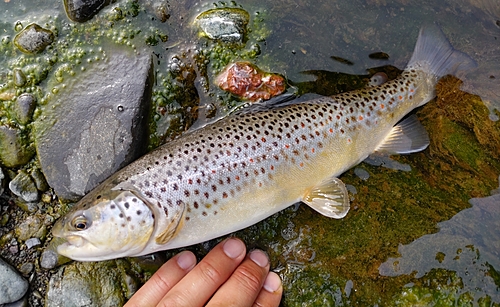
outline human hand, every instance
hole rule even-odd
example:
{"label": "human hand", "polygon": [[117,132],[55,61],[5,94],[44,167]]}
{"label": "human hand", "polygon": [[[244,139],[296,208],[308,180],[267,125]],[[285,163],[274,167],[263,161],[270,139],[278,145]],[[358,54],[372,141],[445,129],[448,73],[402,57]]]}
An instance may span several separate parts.
{"label": "human hand", "polygon": [[178,254],[166,262],[133,296],[124,307],[183,306],[195,307],[200,306],[279,306],[282,294],[282,285],[279,276],[273,272],[269,272],[269,258],[261,250],[253,250],[246,256],[246,247],[241,240],[234,238],[229,238],[220,243],[215,247],[196,266],[196,258],[192,252],[185,251]]}

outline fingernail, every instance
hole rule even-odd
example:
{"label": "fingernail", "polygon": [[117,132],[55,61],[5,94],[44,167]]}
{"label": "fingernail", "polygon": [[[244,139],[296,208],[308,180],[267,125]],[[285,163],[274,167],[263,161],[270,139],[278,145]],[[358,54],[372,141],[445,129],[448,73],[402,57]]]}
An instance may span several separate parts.
{"label": "fingernail", "polygon": [[269,260],[267,256],[263,251],[259,250],[253,250],[250,254],[250,259],[258,265],[263,268],[267,266],[269,262]]}
{"label": "fingernail", "polygon": [[227,256],[233,259],[236,258],[242,254],[245,250],[245,246],[242,241],[232,238],[230,238],[224,243],[223,248],[224,251]]}
{"label": "fingernail", "polygon": [[264,283],[263,288],[267,291],[271,293],[273,293],[277,291],[281,286],[281,280],[279,276],[275,273],[273,272],[269,272]]}
{"label": "fingernail", "polygon": [[178,266],[184,270],[189,270],[193,268],[195,266],[196,262],[196,258],[193,253],[192,253],[188,251],[184,251],[180,253],[177,258],[177,262]]}

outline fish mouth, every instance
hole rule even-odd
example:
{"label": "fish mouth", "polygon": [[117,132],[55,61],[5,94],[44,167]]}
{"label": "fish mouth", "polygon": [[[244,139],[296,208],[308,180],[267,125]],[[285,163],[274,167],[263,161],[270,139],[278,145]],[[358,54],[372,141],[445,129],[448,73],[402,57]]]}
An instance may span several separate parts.
{"label": "fish mouth", "polygon": [[66,241],[65,243],[68,245],[69,245],[79,248],[77,247],[81,247],[85,244],[86,240],[83,237],[75,235],[69,235],[65,237]]}

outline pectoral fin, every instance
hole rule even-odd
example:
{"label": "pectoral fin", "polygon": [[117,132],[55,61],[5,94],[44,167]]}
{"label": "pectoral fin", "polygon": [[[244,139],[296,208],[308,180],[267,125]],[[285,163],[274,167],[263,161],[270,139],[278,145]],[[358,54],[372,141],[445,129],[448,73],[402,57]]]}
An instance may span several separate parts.
{"label": "pectoral fin", "polygon": [[350,208],[347,190],[343,182],[337,178],[332,178],[313,188],[303,197],[302,201],[315,210],[325,216],[339,219],[345,217]]}
{"label": "pectoral fin", "polygon": [[184,219],[184,215],[185,209],[184,211],[185,204],[182,202],[181,206],[183,206],[176,211],[174,216],[168,221],[170,222],[167,226],[160,234],[158,234],[155,240],[157,244],[161,245],[166,244],[169,240],[175,236],[175,235],[182,227]]}
{"label": "pectoral fin", "polygon": [[429,138],[427,132],[415,115],[411,115],[394,126],[390,133],[376,149],[375,152],[382,152],[392,154],[408,154],[424,150],[429,144]]}

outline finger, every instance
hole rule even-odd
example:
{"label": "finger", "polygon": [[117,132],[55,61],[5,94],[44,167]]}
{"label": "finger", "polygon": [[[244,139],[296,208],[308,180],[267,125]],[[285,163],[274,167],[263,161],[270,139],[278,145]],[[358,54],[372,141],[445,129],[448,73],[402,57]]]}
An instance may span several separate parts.
{"label": "finger", "polygon": [[208,306],[252,306],[259,293],[261,290],[269,270],[269,260],[266,254],[259,250],[254,250],[248,254],[244,261],[238,266],[231,276],[218,290],[207,305]]}
{"label": "finger", "polygon": [[174,287],[160,302],[159,306],[176,306],[180,307],[185,306],[194,307],[199,306],[203,306],[215,292],[231,275],[236,268],[245,257],[246,248],[244,244],[241,240],[234,238],[229,238],[219,244],[207,254],[203,260],[188,274],[178,283]]}
{"label": "finger", "polygon": [[263,307],[275,307],[279,306],[282,296],[283,291],[281,279],[277,274],[273,272],[269,272],[267,276],[263,286],[258,296],[255,301],[254,306]]}
{"label": "finger", "polygon": [[158,269],[155,273],[133,296],[127,303],[125,306],[128,307],[138,306],[143,307],[156,306],[170,289],[182,279],[196,264],[196,258],[192,252],[187,251],[183,251],[169,260]]}

